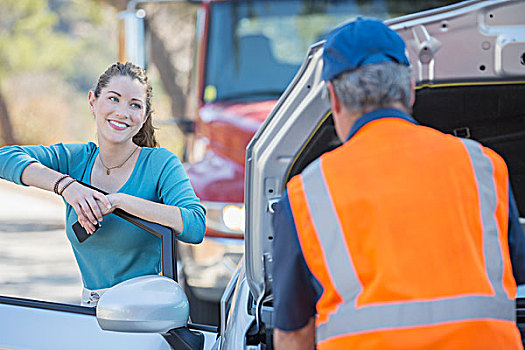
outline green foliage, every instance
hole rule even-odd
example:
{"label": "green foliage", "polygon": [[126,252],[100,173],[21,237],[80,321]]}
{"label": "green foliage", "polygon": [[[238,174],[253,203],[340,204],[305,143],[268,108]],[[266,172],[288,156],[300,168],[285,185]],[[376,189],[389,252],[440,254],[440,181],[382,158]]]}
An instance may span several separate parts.
{"label": "green foliage", "polygon": [[58,16],[59,22],[55,30],[65,33],[76,44],[77,52],[70,60],[68,64],[63,66],[62,71],[66,75],[68,82],[73,84],[78,90],[86,93],[95,83],[99,75],[111,64],[116,61],[118,40],[116,36],[117,18],[116,10],[101,2],[81,0],[47,0],[53,10]]}
{"label": "green foliage", "polygon": [[0,80],[4,80],[9,75],[30,71],[38,72],[47,71],[55,71],[65,76],[66,80],[72,83],[80,89],[85,91],[92,86],[102,71],[116,59],[117,39],[107,35],[114,30],[111,26],[116,27],[116,15],[115,11],[108,10],[107,5],[95,1],[75,0],[0,0],[0,7]]}
{"label": "green foliage", "polygon": [[117,42],[116,33],[117,19],[116,10],[102,2],[90,0],[0,0],[0,92],[7,104],[8,113],[0,116],[12,124],[14,133],[20,143],[83,142],[94,138],[94,124],[87,106],[87,92],[95,83],[100,73],[117,59]]}
{"label": "green foliage", "polygon": [[53,30],[58,21],[58,16],[50,10],[46,0],[3,0],[0,4],[0,12],[3,16],[0,20],[0,80],[10,73],[18,71],[31,70],[39,71],[49,69],[59,70],[65,68],[78,51],[78,45],[63,33],[59,33]]}

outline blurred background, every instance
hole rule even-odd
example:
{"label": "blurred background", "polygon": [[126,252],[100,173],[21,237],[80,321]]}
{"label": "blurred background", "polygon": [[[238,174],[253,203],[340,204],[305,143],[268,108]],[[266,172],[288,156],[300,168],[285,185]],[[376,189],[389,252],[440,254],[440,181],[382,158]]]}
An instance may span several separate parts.
{"label": "blurred background", "polygon": [[[13,144],[50,144],[58,142],[78,142],[95,141],[95,126],[87,106],[87,92],[95,85],[99,75],[110,65],[118,59],[119,37],[119,11],[125,9],[127,1],[123,0],[1,0],[0,8],[0,145]],[[185,93],[192,61],[192,51],[196,6],[185,2],[174,4],[162,4],[162,11],[157,10],[159,4],[147,4],[151,48],[148,69],[148,74],[153,86],[153,104],[161,147],[166,147],[181,156],[183,145],[183,135],[175,124],[167,122],[175,116],[183,116],[185,109]],[[162,80],[161,76],[175,78]],[[173,40],[174,35],[182,40]]]}

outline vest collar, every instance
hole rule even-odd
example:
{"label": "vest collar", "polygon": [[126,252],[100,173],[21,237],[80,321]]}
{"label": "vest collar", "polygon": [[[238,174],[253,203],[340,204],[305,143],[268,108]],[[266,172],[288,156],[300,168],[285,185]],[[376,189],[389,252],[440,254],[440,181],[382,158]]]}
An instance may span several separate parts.
{"label": "vest collar", "polygon": [[403,119],[415,124],[418,124],[416,120],[411,117],[410,115],[405,112],[398,109],[390,108],[385,108],[381,109],[377,109],[368,113],[366,113],[359,117],[353,125],[347,138],[346,141],[347,142],[365,125],[372,121],[384,118],[396,118]]}

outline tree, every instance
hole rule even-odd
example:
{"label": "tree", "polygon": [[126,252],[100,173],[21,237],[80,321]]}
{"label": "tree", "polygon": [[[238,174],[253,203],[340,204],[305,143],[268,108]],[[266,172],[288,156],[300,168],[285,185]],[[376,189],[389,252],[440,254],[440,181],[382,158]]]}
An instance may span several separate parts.
{"label": "tree", "polygon": [[[188,86],[193,54],[192,50],[194,35],[197,6],[189,2],[178,2],[173,4],[151,1],[151,3],[140,3],[138,7],[146,9],[146,29],[150,45],[149,57],[159,72],[159,76],[165,91],[171,98],[171,112],[173,117],[183,117],[186,111],[186,99],[185,92]],[[97,2],[105,2],[113,6],[120,11],[126,9],[128,0],[93,0]]]}
{"label": "tree", "polygon": [[0,5],[0,48],[0,122],[3,144],[13,144],[18,142],[13,129],[9,112],[9,107],[3,93],[3,82],[10,73],[23,70],[38,71],[48,69],[61,69],[68,64],[75,53],[76,46],[66,35],[52,31],[58,20],[57,15],[50,11],[47,0],[1,0]]}
{"label": "tree", "polygon": [[186,111],[186,92],[189,82],[190,70],[192,66],[193,48],[195,26],[196,6],[188,3],[178,3],[170,7],[165,4],[153,4],[147,7],[147,29],[150,39],[150,49],[151,61],[158,69],[164,89],[171,98],[171,109],[173,117],[183,117]]}

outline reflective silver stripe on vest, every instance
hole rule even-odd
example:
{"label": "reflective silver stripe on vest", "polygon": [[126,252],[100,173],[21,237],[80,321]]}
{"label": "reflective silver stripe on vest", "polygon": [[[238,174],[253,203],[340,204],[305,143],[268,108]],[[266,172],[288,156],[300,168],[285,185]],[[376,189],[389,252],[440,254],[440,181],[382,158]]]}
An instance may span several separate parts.
{"label": "reflective silver stripe on vest", "polygon": [[501,254],[501,247],[498,238],[498,227],[495,212],[496,214],[497,200],[496,187],[493,176],[493,166],[490,158],[483,154],[481,145],[473,140],[461,139],[469,154],[475,174],[478,187],[479,199],[482,223],[485,257],[485,267],[492,285],[497,296],[505,296],[503,285],[503,258]]}
{"label": "reflective silver stripe on vest", "polygon": [[[326,188],[323,175],[320,168],[320,158],[310,165],[303,174],[303,179],[305,191],[313,222],[316,227],[317,234],[321,242],[324,252],[329,252],[330,256],[326,256],[326,263],[336,289],[342,297],[351,300],[355,299],[362,288],[360,282],[357,277],[349,252],[346,241],[343,236],[339,219],[332,204],[330,194]],[[344,260],[345,264],[341,264]]]}
{"label": "reflective silver stripe on vest", "polygon": [[328,270],[333,283],[339,294],[344,298],[343,302],[329,317],[328,322],[318,326],[316,330],[318,343],[333,337],[377,330],[421,326],[446,322],[474,319],[497,319],[515,321],[515,301],[507,298],[503,292],[502,277],[502,258],[497,237],[497,227],[494,214],[496,198],[494,182],[492,176],[492,164],[488,158],[483,155],[479,144],[467,142],[466,146],[471,156],[480,194],[481,210],[485,248],[485,259],[490,280],[496,292],[496,297],[484,296],[470,296],[436,299],[429,301],[404,302],[379,304],[357,308],[355,304],[355,298],[362,288],[357,276],[340,223],[328,190],[321,167],[322,158],[315,161],[303,172],[304,189],[313,222],[324,252]]}

